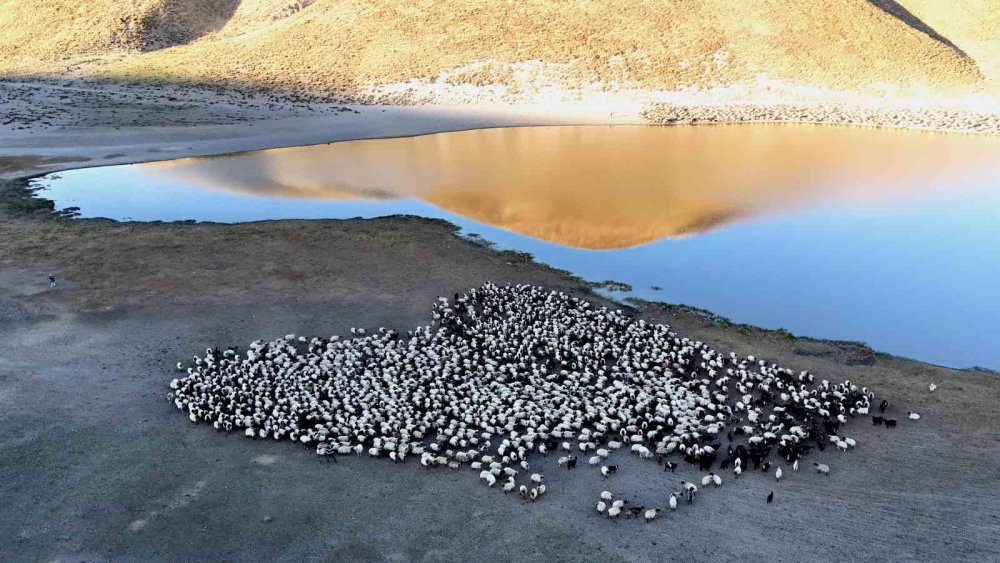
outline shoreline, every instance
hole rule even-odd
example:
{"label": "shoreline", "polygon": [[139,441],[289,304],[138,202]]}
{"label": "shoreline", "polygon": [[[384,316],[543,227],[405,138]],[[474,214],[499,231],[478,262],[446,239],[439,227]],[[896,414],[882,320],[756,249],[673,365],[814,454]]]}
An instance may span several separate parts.
{"label": "shoreline", "polygon": [[[29,81],[0,80],[0,106],[30,122],[24,125],[12,118],[0,130],[0,179],[20,179],[68,169],[147,162],[357,140],[412,136],[490,128],[542,126],[621,125],[795,124],[864,127],[952,134],[1000,134],[1000,108],[984,111],[961,106],[861,103],[856,98],[833,102],[772,99],[751,102],[737,94],[706,94],[707,101],[700,101],[690,93],[646,93],[648,100],[630,101],[631,92],[596,98],[592,102],[539,100],[517,103],[501,100],[489,103],[475,97],[451,98],[441,96],[416,99],[435,103],[417,103],[403,95],[396,98],[400,105],[365,105],[330,102],[312,103],[268,93],[246,93],[179,85],[145,85],[49,80]],[[73,104],[65,104],[66,92],[73,92]],[[206,95],[213,101],[209,104],[198,103]],[[87,144],[79,143],[82,132],[86,132]],[[34,161],[15,161],[31,157]]]}
{"label": "shoreline", "polygon": [[[919,359],[878,350],[861,341],[795,334],[783,328],[769,328],[746,322],[737,322],[725,316],[703,308],[683,303],[674,303],[631,296],[614,295],[620,290],[598,291],[609,286],[629,286],[613,280],[597,281],[587,280],[574,273],[537,260],[532,254],[514,249],[499,249],[490,241],[479,237],[471,238],[461,233],[461,227],[444,219],[407,215],[388,215],[357,220],[367,222],[402,220],[422,222],[431,225],[442,226],[450,231],[455,239],[479,248],[510,263],[545,270],[578,286],[577,291],[589,297],[632,309],[635,314],[647,313],[651,310],[676,311],[697,316],[714,325],[739,331],[749,336],[754,334],[779,337],[794,341],[812,342],[835,347],[845,351],[847,365],[872,364],[875,358],[894,359],[944,370],[967,373],[984,373],[1000,376],[1000,371],[977,365],[960,367],[938,364]],[[232,223],[177,221],[121,221],[111,218],[80,218],[60,214],[53,201],[37,195],[30,186],[30,180],[38,176],[4,180],[0,179],[0,206],[6,207],[7,217],[33,220],[67,222],[71,224],[93,225],[165,226],[182,228],[186,226],[197,225],[208,227],[263,226],[307,222],[353,222],[353,219],[279,219]]]}
{"label": "shoreline", "polygon": [[832,104],[782,103],[767,105],[736,103],[724,105],[684,105],[664,103],[653,105],[640,114],[652,123],[662,125],[686,124],[694,125],[733,124],[803,124],[860,127],[877,129],[994,136],[1000,134],[1000,113],[934,108],[915,109],[886,106],[837,106]]}
{"label": "shoreline", "polygon": [[[656,102],[626,114],[616,102],[571,104],[553,109],[534,105],[415,104],[387,106],[316,103],[302,115],[240,114],[224,124],[177,126],[159,124],[131,128],[111,121],[88,131],[99,143],[81,147],[68,142],[80,134],[76,127],[20,133],[0,128],[0,181],[15,186],[14,201],[27,196],[33,202],[23,207],[29,214],[39,210],[60,217],[52,202],[31,192],[30,180],[65,170],[134,164],[198,157],[210,157],[293,147],[323,145],[340,142],[420,136],[471,130],[513,127],[596,126],[752,125],[759,124],[859,127],[943,134],[996,134],[992,131],[919,128],[898,123],[887,125],[876,122],[783,120],[775,118],[785,113],[816,111],[836,118],[836,110],[851,107],[878,117],[880,108],[814,103],[775,102],[771,105],[715,102],[699,104]],[[162,113],[159,119],[166,122],[173,102],[183,103],[209,93],[214,96],[234,94],[215,88],[106,83],[95,85],[101,94],[123,95],[132,89],[157,92],[167,100],[153,98],[151,105],[142,109]],[[42,79],[35,81],[0,81],[0,94],[9,86],[43,86],[54,90],[42,93],[43,100],[66,90],[85,92],[96,84],[88,81],[77,83],[60,79]],[[715,313],[686,304],[648,301],[649,304],[683,308],[701,314],[714,322],[768,332],[783,332],[746,323],[736,323]],[[956,371],[996,371],[980,366],[951,367],[873,350],[863,342],[845,341],[874,353]],[[101,103],[74,108],[83,115],[102,110]],[[584,284],[592,283],[537,261],[530,262],[572,277]],[[1000,134],[1000,113],[991,115],[993,125]],[[253,94],[273,104],[276,98],[264,92]],[[841,342],[820,337],[794,336],[829,343]],[[25,157],[41,159],[27,166],[17,164]],[[945,116],[954,115],[954,111],[924,108]],[[111,219],[71,219],[75,221],[115,221]],[[0,198],[10,204],[10,192]],[[909,108],[910,115],[924,115]],[[592,295],[610,298],[591,290]]]}
{"label": "shoreline", "polygon": [[[598,106],[584,104],[553,112],[537,107],[502,106],[498,107],[430,105],[424,106],[349,106],[350,112],[330,115],[311,109],[304,115],[283,116],[273,121],[266,115],[253,120],[247,114],[227,124],[178,127],[158,125],[119,129],[119,125],[98,126],[90,135],[106,142],[83,148],[68,143],[80,133],[74,128],[15,135],[22,141],[0,145],[0,178],[25,184],[35,178],[64,170],[141,163],[192,157],[224,155],[288,147],[329,144],[337,142],[426,135],[480,129],[509,127],[650,125],[651,120],[678,114],[650,113],[656,108],[644,110],[638,115],[624,115],[612,119],[608,105]],[[694,108],[711,108],[708,116],[718,121],[675,121],[670,125],[745,124],[760,123],[748,120],[723,121],[730,111],[760,106],[719,105],[685,106],[657,107],[665,111],[690,111]],[[4,167],[4,160],[18,157],[28,150],[34,150],[39,158],[54,160],[30,167]],[[820,125],[886,128],[875,124],[836,123],[810,123]],[[171,108],[171,103],[154,100],[154,107]],[[978,366],[951,367],[939,366],[946,369],[969,370]],[[168,88],[166,96],[177,99],[180,94]],[[123,143],[138,139],[135,150]],[[195,89],[185,95],[201,96],[202,90]],[[683,304],[667,304],[694,310],[699,308]],[[796,125],[804,122],[780,121],[775,123]],[[951,135],[955,132],[934,130],[929,132]],[[83,113],[96,109],[83,106],[79,110]],[[762,330],[773,330],[753,325],[743,325]],[[0,129],[0,142],[6,133]],[[36,202],[44,199],[31,196]]]}

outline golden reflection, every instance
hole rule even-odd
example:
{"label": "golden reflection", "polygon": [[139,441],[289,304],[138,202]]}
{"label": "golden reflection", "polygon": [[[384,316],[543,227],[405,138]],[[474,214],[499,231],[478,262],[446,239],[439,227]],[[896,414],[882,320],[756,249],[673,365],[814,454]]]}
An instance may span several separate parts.
{"label": "golden reflection", "polygon": [[201,186],[264,197],[331,199],[416,198],[463,217],[547,241],[579,248],[602,249],[628,247],[663,238],[697,234],[732,222],[804,206],[868,204],[903,194],[957,186],[966,174],[981,173],[1000,148],[996,139],[972,136],[803,125],[722,125],[663,127],[551,127],[491,129],[404,138],[344,142],[318,146],[253,152],[224,158],[198,158],[145,165],[149,171]]}

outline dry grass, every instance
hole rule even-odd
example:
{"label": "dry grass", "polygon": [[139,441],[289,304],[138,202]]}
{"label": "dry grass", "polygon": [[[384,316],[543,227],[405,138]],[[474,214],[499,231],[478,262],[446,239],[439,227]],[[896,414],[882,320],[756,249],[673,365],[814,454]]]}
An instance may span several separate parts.
{"label": "dry grass", "polygon": [[48,62],[74,61],[78,58],[142,52],[190,42],[224,26],[238,4],[238,0],[0,0],[0,67],[24,70]]}
{"label": "dry grass", "polygon": [[1000,83],[1000,3],[996,0],[899,0],[902,5],[941,35],[947,37],[974,60],[981,71],[991,82]]}
{"label": "dry grass", "polygon": [[[983,76],[976,61],[995,74],[996,18],[987,6],[993,0],[907,0],[912,12],[948,22],[938,32],[954,31],[953,46],[864,0],[653,0],[527,1],[491,0],[243,0],[0,0],[0,71],[54,70],[84,55],[116,53],[125,55],[80,67],[84,73],[106,77],[289,88],[354,95],[370,86],[436,77],[453,69],[471,69],[450,76],[447,81],[481,85],[511,80],[507,65],[528,60],[566,65],[558,80],[569,88],[592,82],[658,89],[724,85],[752,80],[760,73],[784,82],[840,89],[889,89],[891,93],[965,93],[982,86]],[[982,26],[977,23],[983,14],[992,18]],[[965,41],[972,58],[961,53]],[[955,3],[964,8],[952,13]]]}

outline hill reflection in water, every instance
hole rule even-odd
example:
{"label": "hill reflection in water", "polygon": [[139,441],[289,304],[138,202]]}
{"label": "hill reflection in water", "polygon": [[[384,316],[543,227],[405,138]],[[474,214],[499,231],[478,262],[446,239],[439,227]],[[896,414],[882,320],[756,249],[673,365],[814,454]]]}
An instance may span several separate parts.
{"label": "hill reflection in water", "polygon": [[933,190],[969,171],[995,147],[975,137],[830,127],[797,126],[625,127],[557,127],[488,129],[414,137],[358,141],[247,153],[228,157],[187,159],[144,165],[151,172],[205,188],[272,198],[300,198],[337,200],[415,198],[462,217],[565,246],[594,249],[625,248],[663,238],[692,235],[736,221],[804,207],[874,202],[920,190]]}

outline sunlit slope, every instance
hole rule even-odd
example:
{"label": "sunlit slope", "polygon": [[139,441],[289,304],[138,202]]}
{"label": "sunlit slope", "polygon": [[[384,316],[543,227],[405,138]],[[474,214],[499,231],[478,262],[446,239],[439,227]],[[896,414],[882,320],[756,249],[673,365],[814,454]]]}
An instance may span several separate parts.
{"label": "sunlit slope", "polygon": [[994,83],[1000,83],[1000,0],[900,0],[900,4],[938,33],[946,37],[974,60],[987,79]]}
{"label": "sunlit slope", "polygon": [[[709,87],[749,81],[762,74],[784,82],[841,89],[886,89],[892,91],[958,93],[974,90],[983,80],[974,60],[949,44],[865,0],[613,0],[571,1],[444,0],[417,2],[398,0],[319,0],[311,1],[237,0],[0,0],[0,69],[53,68],[83,54],[126,53],[84,70],[106,76],[262,86],[301,87],[319,91],[356,94],[371,86],[446,75],[450,83],[524,85],[522,75],[516,81],[507,64],[540,60],[534,81],[573,88],[590,83],[665,89],[693,86]],[[916,0],[944,11],[952,0]],[[972,37],[974,24],[959,26]]]}
{"label": "sunlit slope", "polygon": [[0,0],[0,68],[28,70],[56,62],[79,62],[80,58],[96,58],[112,55],[127,55],[190,42],[225,25],[240,0]]}

